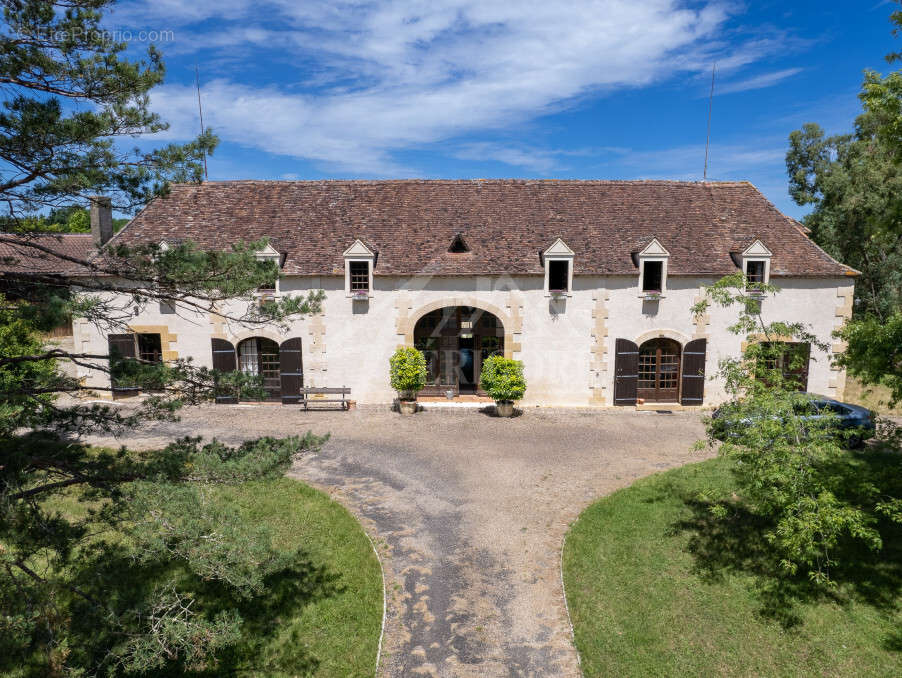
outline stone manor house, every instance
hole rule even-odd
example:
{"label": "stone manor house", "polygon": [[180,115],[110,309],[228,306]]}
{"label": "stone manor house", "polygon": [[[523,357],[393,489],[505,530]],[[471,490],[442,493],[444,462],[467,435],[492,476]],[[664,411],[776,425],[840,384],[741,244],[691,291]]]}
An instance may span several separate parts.
{"label": "stone manor house", "polygon": [[[278,262],[282,276],[273,289],[258,290],[260,297],[326,292],[322,313],[295,321],[286,329],[256,329],[159,305],[147,308],[134,318],[129,333],[106,336],[87,321],[75,319],[72,331],[75,348],[87,353],[105,352],[113,345],[125,354],[161,361],[190,356],[198,364],[262,375],[269,398],[294,403],[300,386],[349,387],[358,403],[391,403],[387,359],[398,346],[416,346],[426,354],[430,381],[424,394],[457,396],[477,393],[481,362],[492,353],[523,360],[528,386],[524,405],[630,406],[640,402],[687,406],[715,405],[725,398],[722,384],[714,377],[720,359],[739,354],[744,338],[727,332],[738,310],[714,308],[700,319],[690,312],[705,285],[741,270],[753,281],[772,282],[782,290],[761,300],[765,320],[803,321],[832,346],[826,353],[806,345],[786,346],[809,357],[803,379],[810,391],[841,399],[845,374],[832,365],[834,353],[843,349],[831,336],[851,313],[855,271],[831,258],[808,238],[804,226],[780,212],[748,182],[473,180],[401,180],[397,181],[232,181],[174,186],[167,197],[155,199],[110,241],[124,243],[193,241],[205,248],[223,248],[233,242],[268,238],[270,246],[258,255]],[[111,239],[110,214],[101,207],[93,212],[94,247]],[[81,368],[79,374],[88,385],[109,386],[106,375]]]}

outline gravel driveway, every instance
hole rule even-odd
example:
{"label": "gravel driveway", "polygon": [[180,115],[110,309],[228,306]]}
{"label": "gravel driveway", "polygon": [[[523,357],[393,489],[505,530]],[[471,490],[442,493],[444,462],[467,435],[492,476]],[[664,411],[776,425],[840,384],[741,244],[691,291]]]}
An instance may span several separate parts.
{"label": "gravel driveway", "polygon": [[184,411],[181,423],[156,424],[133,433],[126,442],[135,448],[159,445],[178,435],[204,435],[232,443],[265,434],[332,433],[322,452],[297,460],[290,474],[327,491],[355,512],[376,542],[384,564],[389,599],[381,673],[390,676],[579,676],[561,589],[560,550],[568,524],[595,498],[627,485],[639,477],[706,457],[689,449],[703,432],[698,414],[530,409],[514,419],[503,420],[472,410],[432,410],[408,418],[380,409],[309,413],[275,405],[202,407]]}

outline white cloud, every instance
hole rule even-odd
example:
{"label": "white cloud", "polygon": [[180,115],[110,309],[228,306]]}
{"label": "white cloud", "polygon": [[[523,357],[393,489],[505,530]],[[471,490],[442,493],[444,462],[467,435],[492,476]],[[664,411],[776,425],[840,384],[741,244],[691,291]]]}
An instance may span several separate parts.
{"label": "white cloud", "polygon": [[791,68],[763,74],[739,81],[730,82],[722,86],[716,87],[715,94],[725,94],[741,92],[765,88],[773,86],[801,72],[803,68]]}
{"label": "white cloud", "polygon": [[[566,108],[584,97],[650,84],[676,74],[706,70],[715,56],[725,71],[745,65],[779,49],[779,39],[767,38],[733,44],[724,34],[731,5],[715,0],[689,7],[679,0],[572,0],[564,4],[539,0],[390,0],[383,2],[342,1],[238,0],[196,1],[156,0],[125,4],[114,18],[126,25],[138,21],[159,28],[179,27],[177,35],[190,37],[177,49],[205,48],[219,54],[253,48],[256,59],[275,58],[282,68],[289,57],[298,65],[293,80],[277,86],[253,86],[223,76],[202,86],[206,120],[224,140],[279,154],[311,159],[332,169],[367,174],[410,174],[394,154],[476,131],[499,130]],[[184,138],[196,133],[196,103],[190,86],[167,85],[154,91],[154,107],[174,124],[169,136]],[[543,171],[554,166],[554,156],[517,155],[507,148],[504,162]]]}

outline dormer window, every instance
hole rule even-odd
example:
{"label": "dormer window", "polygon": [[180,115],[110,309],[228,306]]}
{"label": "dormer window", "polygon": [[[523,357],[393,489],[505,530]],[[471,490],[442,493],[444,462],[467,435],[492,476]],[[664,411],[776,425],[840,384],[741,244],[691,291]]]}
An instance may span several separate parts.
{"label": "dormer window", "polygon": [[765,279],[765,271],[766,265],[764,261],[755,260],[746,262],[746,271],[745,273],[748,283],[763,283]]}
{"label": "dormer window", "polygon": [[663,272],[664,263],[661,261],[643,260],[642,287],[642,291],[647,293],[662,292]]}
{"label": "dormer window", "polygon": [[349,261],[350,291],[354,293],[361,292],[370,292],[370,287],[369,281],[370,277],[370,270],[369,263],[365,261]]}
{"label": "dormer window", "polygon": [[[268,244],[264,249],[256,253],[256,259],[264,261],[271,261],[276,264],[277,268],[280,268],[280,263],[281,257],[278,251]],[[265,296],[272,296],[278,293],[279,289],[279,280],[278,276],[274,281],[265,283],[259,286],[256,290],[258,294]]]}
{"label": "dormer window", "polygon": [[771,252],[760,240],[755,240],[741,255],[741,266],[747,282],[751,286],[765,285],[769,283]]}
{"label": "dormer window", "polygon": [[559,237],[542,255],[545,271],[544,290],[546,296],[570,296],[572,289],[573,267],[574,253]]}
{"label": "dormer window", "polygon": [[358,238],[343,254],[345,262],[345,287],[346,295],[356,300],[367,300],[372,296],[373,286],[373,266],[376,254]]}
{"label": "dormer window", "polygon": [[657,300],[664,296],[667,286],[668,263],[670,254],[657,239],[653,238],[651,242],[637,254],[639,269],[639,296],[651,300]]}

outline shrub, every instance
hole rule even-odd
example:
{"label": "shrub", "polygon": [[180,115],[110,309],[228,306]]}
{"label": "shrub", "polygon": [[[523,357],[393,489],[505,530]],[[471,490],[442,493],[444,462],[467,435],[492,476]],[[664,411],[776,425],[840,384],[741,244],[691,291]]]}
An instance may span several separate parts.
{"label": "shrub", "polygon": [[491,356],[483,362],[481,374],[481,386],[495,401],[513,401],[522,399],[526,389],[526,381],[523,374],[523,363],[517,360],[509,359],[498,356]]}
{"label": "shrub", "polygon": [[426,385],[427,373],[425,356],[417,349],[410,347],[403,347],[396,350],[390,360],[390,379],[392,388],[398,392],[402,399],[407,398],[413,399],[420,390]]}

